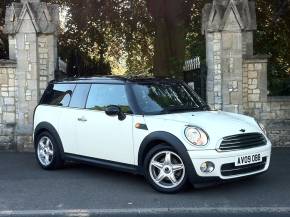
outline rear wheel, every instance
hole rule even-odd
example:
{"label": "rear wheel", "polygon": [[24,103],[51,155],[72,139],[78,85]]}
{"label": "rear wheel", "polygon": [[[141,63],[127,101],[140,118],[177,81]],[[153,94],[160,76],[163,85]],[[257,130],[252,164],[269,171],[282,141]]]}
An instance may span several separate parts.
{"label": "rear wheel", "polygon": [[61,168],[63,165],[63,161],[61,157],[60,148],[59,150],[59,145],[52,135],[48,132],[44,132],[37,136],[35,152],[37,161],[42,168],[45,169],[49,170]]}
{"label": "rear wheel", "polygon": [[180,191],[186,186],[187,182],[187,177],[186,172],[185,165],[182,159],[176,151],[172,148],[168,146],[164,145],[158,145],[149,151],[145,159],[145,174],[146,178],[151,185],[154,189],[160,192],[167,193],[175,193]]}

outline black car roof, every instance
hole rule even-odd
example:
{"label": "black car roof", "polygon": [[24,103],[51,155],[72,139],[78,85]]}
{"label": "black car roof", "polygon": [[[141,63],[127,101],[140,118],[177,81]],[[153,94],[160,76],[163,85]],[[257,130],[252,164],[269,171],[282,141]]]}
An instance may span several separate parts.
{"label": "black car roof", "polygon": [[153,83],[166,82],[173,83],[180,82],[179,80],[168,78],[145,77],[141,77],[133,76],[132,77],[128,76],[97,76],[95,77],[79,77],[67,78],[58,80],[54,80],[50,82],[53,83],[113,83],[117,84],[130,83]]}

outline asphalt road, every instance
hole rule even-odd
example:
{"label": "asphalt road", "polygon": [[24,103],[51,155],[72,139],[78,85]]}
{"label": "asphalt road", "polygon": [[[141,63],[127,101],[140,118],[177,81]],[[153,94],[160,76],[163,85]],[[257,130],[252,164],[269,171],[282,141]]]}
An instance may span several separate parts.
{"label": "asphalt road", "polygon": [[290,216],[290,149],[273,149],[272,162],[269,171],[263,175],[236,182],[216,185],[195,189],[191,188],[184,192],[174,195],[161,194],[154,191],[146,182],[143,177],[79,164],[72,164],[61,170],[55,171],[45,171],[39,168],[32,153],[0,153],[0,216],[119,216],[177,216],[181,217],[194,216],[261,216]]}

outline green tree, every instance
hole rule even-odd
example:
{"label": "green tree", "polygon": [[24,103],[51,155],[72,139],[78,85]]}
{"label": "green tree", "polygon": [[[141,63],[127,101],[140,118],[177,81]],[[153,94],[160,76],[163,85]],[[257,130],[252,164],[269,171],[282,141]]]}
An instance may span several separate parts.
{"label": "green tree", "polygon": [[290,9],[289,0],[280,0],[276,1],[266,0],[257,0],[257,19],[258,29],[255,36],[255,50],[259,53],[266,54],[270,54],[268,70],[269,89],[271,95],[290,95],[290,26],[290,16],[289,18]]}
{"label": "green tree", "polygon": [[186,36],[186,50],[185,55],[186,59],[189,59],[194,57],[199,56],[201,60],[205,62],[206,55],[205,50],[205,38],[201,31],[202,25],[201,18],[202,14],[202,10],[205,4],[211,1],[207,0],[200,0],[194,2],[193,5],[191,12],[191,20],[188,28],[188,32]]}
{"label": "green tree", "polygon": [[139,74],[150,70],[152,63],[152,34],[151,21],[146,11],[145,1],[115,0],[98,1],[90,0],[52,0],[51,2],[57,3],[68,9],[68,13],[66,27],[60,36],[60,40],[61,54],[68,60],[66,49],[72,48],[82,54],[82,56],[86,55],[98,63],[109,63],[114,68],[114,63],[123,61],[127,68],[127,71],[133,74]]}
{"label": "green tree", "polygon": [[184,63],[185,55],[186,34],[190,23],[191,11],[193,4],[194,0],[147,0],[147,5],[151,16],[153,17],[155,29],[154,48],[154,75],[165,77],[169,75],[181,78],[182,76],[182,68]]}
{"label": "green tree", "polygon": [[3,32],[5,21],[5,13],[6,5],[10,4],[13,1],[11,0],[1,0],[0,3],[0,59],[7,59],[9,56],[8,49],[8,45],[7,34],[6,36]]}
{"label": "green tree", "polygon": [[[206,2],[211,2],[211,0],[96,0],[45,0],[51,3],[57,3],[67,10],[66,27],[60,32],[59,49],[60,56],[69,63],[73,75],[89,71],[93,73],[105,74],[109,73],[116,63],[121,63],[126,66],[127,73],[134,74],[152,73],[158,76],[181,76],[182,67],[184,60],[193,56],[201,56],[201,59],[205,59],[205,42],[204,37],[201,33],[201,11]],[[271,54],[269,70],[270,85],[275,89],[276,83],[272,82],[277,78],[284,80],[289,77],[290,59],[289,47],[290,37],[289,4],[288,0],[257,0],[257,16],[258,30],[255,36],[255,51],[264,54]],[[2,32],[4,21],[5,6],[12,0],[1,0],[0,5],[0,47],[1,51],[0,58],[7,57],[7,37]]]}

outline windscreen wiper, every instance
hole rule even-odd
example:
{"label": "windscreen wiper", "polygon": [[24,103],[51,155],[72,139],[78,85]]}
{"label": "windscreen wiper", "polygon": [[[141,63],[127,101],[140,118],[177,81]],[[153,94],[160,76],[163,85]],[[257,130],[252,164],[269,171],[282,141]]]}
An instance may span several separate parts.
{"label": "windscreen wiper", "polygon": [[198,107],[184,107],[177,106],[173,107],[170,107],[166,109],[167,111],[171,112],[186,111],[201,111],[202,109]]}

